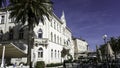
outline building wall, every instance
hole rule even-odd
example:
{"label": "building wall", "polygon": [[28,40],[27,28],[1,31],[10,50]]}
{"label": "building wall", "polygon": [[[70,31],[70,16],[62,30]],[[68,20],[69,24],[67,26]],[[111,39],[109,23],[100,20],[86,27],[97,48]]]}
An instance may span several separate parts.
{"label": "building wall", "polygon": [[84,54],[88,51],[88,43],[85,41],[78,38],[74,38],[76,39],[73,39],[74,45],[74,55],[75,59],[77,59],[81,56],[86,57],[87,55],[88,54]]}
{"label": "building wall", "polygon": [[[32,50],[32,61],[34,62],[33,66],[37,61],[45,61],[46,64],[53,63],[61,63],[62,61],[61,52],[63,48],[63,47],[71,50],[70,51],[70,52],[73,57],[74,55],[73,51],[74,49],[73,43],[71,38],[72,34],[70,30],[66,25],[66,21],[65,21],[64,14],[62,16],[63,18],[61,19],[59,19],[55,14],[49,18],[51,19],[49,21],[46,16],[44,16],[45,20],[44,24],[41,22],[37,25],[34,27],[34,48]],[[24,43],[27,44],[26,41],[27,43],[28,35],[28,31],[26,26],[25,28],[26,24],[24,25],[18,24],[14,24],[14,20],[13,22],[12,19],[7,18],[9,17],[9,12],[0,12],[0,20],[0,22],[2,18],[1,17],[2,16],[4,15],[5,16],[5,20],[4,21],[6,22],[0,24],[0,30],[4,31],[3,32],[3,35],[7,35],[5,36],[4,37],[5,40],[9,40],[8,33],[9,35],[9,29],[12,28],[14,29],[14,38],[11,40],[20,40]],[[24,28],[22,29],[24,29],[23,39],[19,39],[19,33],[20,29]],[[41,53],[43,52],[42,58],[37,56],[41,56],[38,53],[38,52]],[[42,33],[42,37],[40,38],[41,35],[38,33]],[[14,61],[18,59],[16,59],[15,58],[13,62],[16,62]],[[63,19],[64,19],[64,21],[62,21]],[[38,50],[41,49],[43,50]],[[22,60],[21,62],[23,62]]]}

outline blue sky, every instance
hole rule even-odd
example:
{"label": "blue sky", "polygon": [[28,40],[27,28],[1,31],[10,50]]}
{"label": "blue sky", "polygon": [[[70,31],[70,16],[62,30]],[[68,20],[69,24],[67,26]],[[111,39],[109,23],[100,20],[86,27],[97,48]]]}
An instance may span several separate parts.
{"label": "blue sky", "polygon": [[65,13],[67,24],[67,25],[72,31],[73,36],[78,37],[80,37],[86,40],[89,44],[89,46],[90,48],[95,50],[96,45],[99,45],[104,43],[103,39],[102,38],[103,35],[106,34],[108,35],[108,39],[113,36],[116,37],[120,36],[120,29],[119,31],[120,27],[120,0],[52,0],[54,3],[54,11],[56,15],[60,17],[62,13],[63,10]]}

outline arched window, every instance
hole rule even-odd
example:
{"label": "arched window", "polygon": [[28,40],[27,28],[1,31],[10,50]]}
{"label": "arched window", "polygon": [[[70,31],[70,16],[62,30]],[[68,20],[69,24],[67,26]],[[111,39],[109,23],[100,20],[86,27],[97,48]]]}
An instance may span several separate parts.
{"label": "arched window", "polygon": [[53,41],[53,35],[51,31],[51,41]]}
{"label": "arched window", "polygon": [[6,17],[2,16],[1,17],[1,24],[4,24],[4,18]]}
{"label": "arched window", "polygon": [[54,34],[54,41],[56,44],[56,34]]}
{"label": "arched window", "polygon": [[2,40],[3,35],[3,31],[1,29],[0,31],[0,40]]}
{"label": "arched window", "polygon": [[57,36],[57,42],[59,45],[59,36]]}
{"label": "arched window", "polygon": [[59,50],[58,52],[58,59],[59,57]]}
{"label": "arched window", "polygon": [[44,49],[40,48],[38,50],[38,58],[42,58],[43,56],[43,50]]}
{"label": "arched window", "polygon": [[56,24],[54,20],[54,29],[56,29]]}
{"label": "arched window", "polygon": [[51,58],[53,58],[53,49],[51,49]]}
{"label": "arched window", "polygon": [[51,24],[51,27],[54,27],[52,25],[52,21],[50,24]]}
{"label": "arched window", "polygon": [[55,51],[55,59],[56,57],[56,49]]}
{"label": "arched window", "polygon": [[23,39],[24,35],[24,31],[23,28],[19,30],[19,39]]}
{"label": "arched window", "polygon": [[62,44],[61,40],[62,41],[60,36],[60,45],[61,44]]}
{"label": "arched window", "polygon": [[43,33],[42,29],[39,29],[38,34],[38,38],[42,38]]}
{"label": "arched window", "polygon": [[9,28],[9,40],[13,39],[13,35],[14,31],[10,26]]}

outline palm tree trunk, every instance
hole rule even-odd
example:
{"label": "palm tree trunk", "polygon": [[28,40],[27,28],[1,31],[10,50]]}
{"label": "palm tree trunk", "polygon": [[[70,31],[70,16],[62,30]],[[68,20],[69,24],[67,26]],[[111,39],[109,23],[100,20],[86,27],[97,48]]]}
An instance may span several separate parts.
{"label": "palm tree trunk", "polygon": [[29,24],[28,25],[28,29],[29,33],[28,38],[28,52],[27,59],[27,63],[30,67],[28,68],[32,68],[31,53],[31,50],[33,47],[34,40],[33,35],[33,24],[30,23],[32,22],[31,19],[28,19]]}

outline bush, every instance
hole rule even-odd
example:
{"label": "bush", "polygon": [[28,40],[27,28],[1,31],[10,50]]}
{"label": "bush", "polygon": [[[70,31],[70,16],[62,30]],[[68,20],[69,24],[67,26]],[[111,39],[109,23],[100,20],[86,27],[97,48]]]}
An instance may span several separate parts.
{"label": "bush", "polygon": [[39,61],[36,63],[36,67],[34,68],[45,68],[45,64],[44,61]]}
{"label": "bush", "polygon": [[52,67],[61,66],[63,64],[61,63],[50,63],[52,64],[47,64],[46,67]]}
{"label": "bush", "polygon": [[78,60],[73,60],[74,63],[80,63],[80,61]]}
{"label": "bush", "polygon": [[64,60],[64,63],[72,63],[72,61],[70,60]]}

